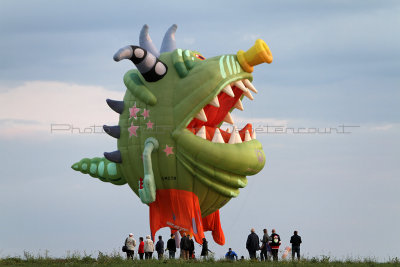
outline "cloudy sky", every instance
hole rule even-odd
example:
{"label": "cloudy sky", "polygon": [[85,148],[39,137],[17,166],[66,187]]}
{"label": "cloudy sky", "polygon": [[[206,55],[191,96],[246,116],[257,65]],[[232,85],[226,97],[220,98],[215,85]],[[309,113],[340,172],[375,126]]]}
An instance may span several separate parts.
{"label": "cloudy sky", "polygon": [[[219,258],[230,247],[246,258],[245,242],[250,228],[255,227],[260,236],[263,228],[276,228],[286,247],[294,229],[303,237],[302,253],[308,257],[327,255],[340,259],[372,257],[382,261],[399,255],[400,219],[400,140],[400,72],[400,3],[396,1],[123,1],[4,1],[0,2],[0,161],[0,257],[22,255],[24,250],[39,253],[49,249],[51,256],[65,256],[68,251],[84,251],[94,256],[99,252],[119,250],[127,233],[133,232],[136,237],[149,234],[148,210],[126,185],[121,187],[110,185],[71,170],[70,165],[84,157],[101,156],[103,151],[114,151],[116,141],[102,133],[72,134],[68,131],[51,131],[51,126],[80,129],[116,123],[119,119],[106,105],[105,98],[121,99],[125,90],[122,80],[123,74],[133,66],[127,62],[116,63],[111,59],[115,51],[128,44],[138,44],[138,34],[144,23],[148,24],[153,41],[159,45],[167,28],[174,23],[178,24],[177,47],[197,50],[207,57],[247,50],[259,37],[266,41],[274,56],[274,63],[257,67],[254,73],[254,85],[260,90],[253,101],[244,101],[245,112],[235,111],[232,116],[239,122],[250,122],[264,131],[256,136],[263,145],[267,158],[266,166],[258,175],[249,177],[249,185],[220,211],[227,244],[221,247],[211,242],[210,247]],[[159,232],[166,238],[169,232],[165,229]]]}

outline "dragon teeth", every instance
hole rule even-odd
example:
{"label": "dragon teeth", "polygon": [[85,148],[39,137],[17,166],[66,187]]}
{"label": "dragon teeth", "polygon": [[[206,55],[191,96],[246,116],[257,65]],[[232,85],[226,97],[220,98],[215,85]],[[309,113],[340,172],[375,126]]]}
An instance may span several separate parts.
{"label": "dragon teeth", "polygon": [[254,98],[248,89],[247,91],[242,94],[244,95],[251,100],[255,99]]}
{"label": "dragon teeth", "polygon": [[200,137],[204,139],[206,139],[206,130],[205,126],[202,126],[198,132],[197,132],[196,136]]}
{"label": "dragon teeth", "polygon": [[246,93],[248,90],[245,85],[244,85],[242,81],[237,81],[232,84],[241,90]]}
{"label": "dragon teeth", "polygon": [[230,114],[229,112],[228,112],[224,119],[223,120],[223,121],[233,125],[234,123],[233,119]]}
{"label": "dragon teeth", "polygon": [[235,103],[234,108],[238,109],[242,111],[244,110],[242,103],[240,99],[237,99],[239,100]]}
{"label": "dragon teeth", "polygon": [[194,117],[204,122],[207,122],[207,118],[205,113],[203,109],[199,110],[201,111]]}
{"label": "dragon teeth", "polygon": [[256,134],[255,129],[252,133],[252,139],[256,139]]}
{"label": "dragon teeth", "polygon": [[253,140],[252,139],[248,130],[246,130],[245,135],[244,141],[246,142],[247,141]]}
{"label": "dragon teeth", "polygon": [[216,96],[208,103],[211,105],[215,107],[219,108],[220,106],[218,99],[218,97]]}
{"label": "dragon teeth", "polygon": [[216,128],[215,131],[212,141],[214,143],[225,143],[223,138],[218,128]]}
{"label": "dragon teeth", "polygon": [[233,129],[232,133],[228,142],[230,144],[242,143],[242,141],[238,131],[237,130],[236,126],[234,126]]}
{"label": "dragon teeth", "polygon": [[246,87],[255,93],[258,93],[257,89],[256,89],[252,83],[247,79],[244,79],[243,82]]}
{"label": "dragon teeth", "polygon": [[228,95],[232,97],[233,97],[235,96],[233,91],[230,85],[228,85],[221,90],[226,93]]}

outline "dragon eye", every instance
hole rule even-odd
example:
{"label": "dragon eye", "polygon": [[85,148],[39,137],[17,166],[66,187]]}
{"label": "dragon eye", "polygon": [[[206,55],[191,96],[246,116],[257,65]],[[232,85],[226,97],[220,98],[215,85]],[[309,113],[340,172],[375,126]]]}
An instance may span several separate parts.
{"label": "dragon eye", "polygon": [[201,56],[203,55],[195,54],[196,57],[201,60],[205,60],[205,57]]}

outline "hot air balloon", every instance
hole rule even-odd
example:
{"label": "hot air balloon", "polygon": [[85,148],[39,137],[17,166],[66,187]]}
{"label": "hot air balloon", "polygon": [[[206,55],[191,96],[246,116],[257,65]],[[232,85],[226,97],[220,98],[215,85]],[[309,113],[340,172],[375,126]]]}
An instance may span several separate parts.
{"label": "hot air balloon", "polygon": [[115,100],[107,99],[107,103],[113,111],[119,114],[119,125],[111,126],[104,125],[104,131],[117,140],[117,151],[104,153],[104,157],[85,158],[72,165],[72,169],[116,185],[128,184],[132,190],[150,210],[150,228],[153,236],[161,227],[169,227],[173,231],[185,232],[194,236],[196,242],[201,243],[205,231],[212,231],[213,240],[222,246],[226,241],[221,227],[219,211],[230,199],[239,195],[239,189],[245,187],[248,182],[246,176],[256,174],[264,168],[265,156],[261,143],[257,141],[251,123],[239,130],[234,126],[233,131],[229,132],[219,128],[223,122],[234,124],[231,114],[235,109],[243,110],[243,99],[254,100],[252,93],[258,93],[252,83],[254,66],[272,62],[272,55],[266,43],[260,39],[247,52],[240,50],[235,54],[226,54],[210,58],[206,58],[199,52],[177,48],[175,42],[176,25],[172,25],[166,32],[160,51],[155,47],[148,33],[148,26],[144,25],[139,36],[139,46],[129,45],[122,48],[114,55],[114,61],[129,60],[137,67],[125,73],[123,80],[127,89],[123,100]]}

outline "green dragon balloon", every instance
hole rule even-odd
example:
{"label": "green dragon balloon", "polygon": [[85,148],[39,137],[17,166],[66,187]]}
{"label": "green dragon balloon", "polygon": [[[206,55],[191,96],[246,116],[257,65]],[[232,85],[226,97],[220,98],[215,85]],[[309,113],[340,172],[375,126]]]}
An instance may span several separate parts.
{"label": "green dragon balloon", "polygon": [[143,26],[139,40],[140,46],[127,46],[119,50],[114,56],[115,61],[130,59],[137,68],[126,73],[123,80],[127,89],[123,101],[107,100],[108,105],[119,114],[119,122],[117,126],[103,126],[105,132],[117,139],[118,150],[108,153],[104,153],[104,157],[86,158],[72,165],[73,169],[112,184],[121,185],[128,183],[130,187],[150,209],[150,226],[153,237],[161,227],[169,227],[173,232],[177,231],[186,232],[194,236],[197,242],[201,243],[205,231],[211,231],[215,242],[222,245],[225,241],[220,223],[219,210],[233,197],[239,196],[239,189],[248,185],[246,176],[256,174],[264,168],[265,158],[261,143],[257,139],[250,123],[239,131],[235,126],[231,132],[219,128],[223,122],[234,123],[230,114],[235,108],[243,110],[242,101],[244,97],[253,100],[251,92],[258,93],[252,83],[252,72],[255,65],[272,62],[271,52],[263,40],[258,39],[253,47],[246,52],[240,50],[236,54],[227,54],[206,59],[200,52],[176,48],[175,41],[176,25],[172,25],[165,34],[160,51],[154,45],[148,33],[148,25]]}

